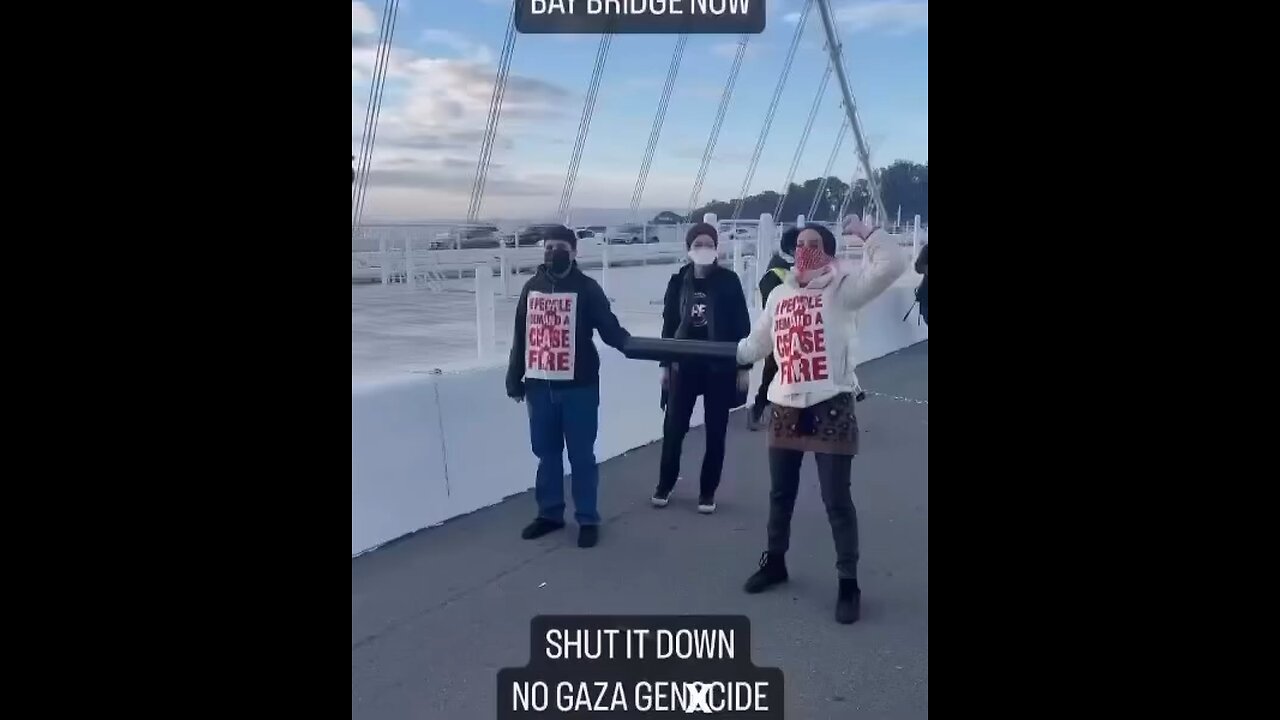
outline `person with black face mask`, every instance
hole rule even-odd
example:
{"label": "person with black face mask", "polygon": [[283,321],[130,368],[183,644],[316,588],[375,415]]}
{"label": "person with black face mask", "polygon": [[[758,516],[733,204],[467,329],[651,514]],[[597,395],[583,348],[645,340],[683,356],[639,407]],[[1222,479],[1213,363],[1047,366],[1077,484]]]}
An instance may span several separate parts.
{"label": "person with black face mask", "polygon": [[[801,228],[793,227],[788,229],[782,234],[779,250],[772,255],[766,271],[759,281],[762,307],[766,306],[770,293],[782,283],[787,273],[793,266],[796,242]],[[748,418],[748,428],[754,432],[760,429],[763,414],[769,403],[767,396],[768,389],[778,369],[774,356],[770,355],[765,358],[761,382]]]}
{"label": "person with black face mask", "polygon": [[562,458],[566,448],[571,468],[571,493],[579,529],[578,546],[586,548],[597,544],[600,519],[597,507],[598,470],[594,450],[598,430],[599,386],[599,358],[592,336],[597,331],[606,344],[621,351],[630,334],[622,328],[599,284],[576,267],[577,235],[567,227],[559,226],[547,233],[544,240],[545,262],[523,288],[517,307],[506,384],[507,395],[518,402],[527,401],[531,446],[539,461],[534,488],[539,515],[521,532],[524,539],[534,539],[564,527],[564,471]]}
{"label": "person with black face mask", "polygon": [[[656,507],[665,507],[678,477],[683,442],[687,434],[694,405],[700,395],[703,399],[706,445],[702,467],[698,507],[699,513],[710,514],[716,510],[715,496],[721,477],[729,412],[732,408],[745,402],[751,366],[705,360],[689,360],[674,364],[662,362],[662,388],[666,396],[663,444],[658,483],[650,502]],[[717,264],[718,230],[706,223],[698,223],[687,232],[686,242],[691,262],[671,277],[665,294],[662,337],[690,340],[705,340],[735,343],[749,334],[751,324],[744,294],[738,276]]]}

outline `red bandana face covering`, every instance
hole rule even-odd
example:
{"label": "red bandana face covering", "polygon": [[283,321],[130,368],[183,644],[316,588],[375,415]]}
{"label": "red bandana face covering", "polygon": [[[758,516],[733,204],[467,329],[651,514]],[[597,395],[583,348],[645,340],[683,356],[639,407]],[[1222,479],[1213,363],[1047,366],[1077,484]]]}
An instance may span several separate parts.
{"label": "red bandana face covering", "polygon": [[830,256],[826,255],[823,249],[810,246],[803,246],[796,249],[794,269],[801,284],[806,283],[831,264],[835,260]]}

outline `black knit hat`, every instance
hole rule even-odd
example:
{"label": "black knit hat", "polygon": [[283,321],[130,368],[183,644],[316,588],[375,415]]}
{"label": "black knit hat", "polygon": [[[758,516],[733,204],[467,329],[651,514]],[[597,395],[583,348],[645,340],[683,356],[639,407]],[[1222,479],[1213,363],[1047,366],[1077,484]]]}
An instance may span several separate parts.
{"label": "black knit hat", "polygon": [[782,235],[780,241],[780,250],[783,254],[794,256],[796,248],[798,236],[800,232],[800,228],[792,227],[785,230]]}
{"label": "black knit hat", "polygon": [[693,240],[702,235],[707,235],[711,237],[714,245],[718,246],[718,232],[715,227],[705,222],[701,222],[692,226],[686,234],[686,245],[687,249],[691,248]]}
{"label": "black knit hat", "polygon": [[544,234],[544,242],[547,240],[560,240],[568,242],[573,249],[577,250],[578,238],[575,232],[566,226],[560,225],[555,225],[547,229]]}
{"label": "black knit hat", "polygon": [[[812,230],[818,233],[822,239],[825,252],[828,256],[835,257],[837,253],[837,242],[835,237],[831,231],[826,226],[815,223],[808,223],[800,230]],[[799,232],[796,235],[798,240]]]}

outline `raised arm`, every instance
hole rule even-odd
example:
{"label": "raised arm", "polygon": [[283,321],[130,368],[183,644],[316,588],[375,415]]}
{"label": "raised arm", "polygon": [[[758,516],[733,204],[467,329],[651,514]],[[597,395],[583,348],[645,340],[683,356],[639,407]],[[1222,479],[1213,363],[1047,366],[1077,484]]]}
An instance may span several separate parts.
{"label": "raised arm", "polygon": [[907,270],[909,253],[902,248],[882,230],[878,229],[872,232],[864,244],[865,261],[861,267],[845,277],[837,291],[838,300],[848,311],[856,311],[870,302],[890,287]]}

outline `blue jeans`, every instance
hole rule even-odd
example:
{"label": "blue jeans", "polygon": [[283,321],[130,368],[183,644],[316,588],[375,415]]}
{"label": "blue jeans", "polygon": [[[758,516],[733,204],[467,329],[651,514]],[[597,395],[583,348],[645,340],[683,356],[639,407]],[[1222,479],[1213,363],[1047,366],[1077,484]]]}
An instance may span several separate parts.
{"label": "blue jeans", "polygon": [[558,388],[547,382],[529,382],[526,386],[526,401],[530,424],[530,439],[533,452],[539,461],[536,477],[535,494],[540,518],[563,523],[565,506],[563,453],[567,447],[571,471],[571,491],[575,509],[575,518],[580,525],[598,525],[600,521],[597,507],[598,471],[594,450],[598,429],[599,386],[587,386]]}

